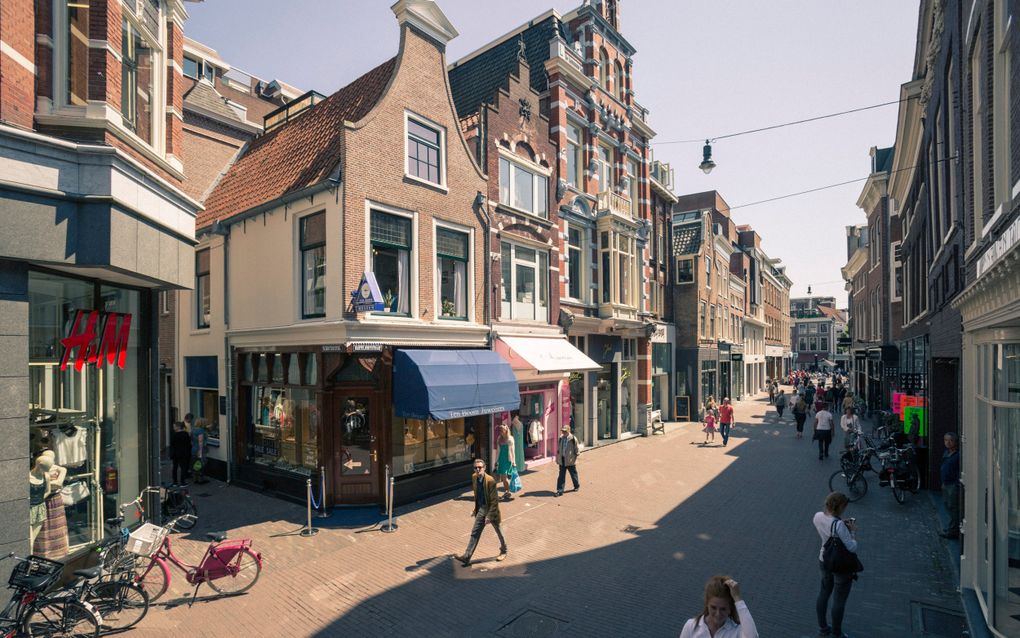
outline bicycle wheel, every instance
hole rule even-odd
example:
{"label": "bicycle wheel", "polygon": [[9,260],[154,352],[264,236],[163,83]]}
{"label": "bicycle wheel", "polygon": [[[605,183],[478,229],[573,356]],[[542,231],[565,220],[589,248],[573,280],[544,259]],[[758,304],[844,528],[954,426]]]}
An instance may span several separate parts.
{"label": "bicycle wheel", "polygon": [[197,509],[190,497],[184,497],[183,503],[176,507],[169,508],[169,513],[170,517],[178,517],[187,514],[194,516],[194,518],[179,520],[175,527],[181,530],[189,530],[193,528],[197,521]]}
{"label": "bicycle wheel", "polygon": [[829,478],[828,485],[830,493],[832,492],[843,491],[847,484],[844,472],[841,468],[841,470],[836,470]]}
{"label": "bicycle wheel", "polygon": [[261,570],[261,562],[252,550],[245,548],[237,553],[236,557],[230,563],[235,575],[227,575],[217,579],[208,581],[209,586],[218,593],[234,595],[242,593],[251,588],[258,580]]}
{"label": "bicycle wheel", "polygon": [[102,628],[110,630],[125,630],[134,626],[144,618],[149,608],[149,599],[147,593],[138,585],[130,582],[101,582],[92,587],[87,599],[99,613],[102,619]]}
{"label": "bicycle wheel", "polygon": [[23,635],[30,638],[59,638],[93,638],[99,636],[100,624],[94,609],[76,600],[69,599],[44,599],[35,604],[28,612],[22,626]]}
{"label": "bicycle wheel", "polygon": [[167,564],[160,557],[153,557],[147,560],[142,556],[140,560],[136,561],[136,565],[134,577],[134,583],[140,586],[148,596],[148,600],[150,604],[154,602],[164,595],[168,588],[170,580],[170,573]]}
{"label": "bicycle wheel", "polygon": [[918,494],[921,488],[921,479],[918,468],[914,465],[911,465],[910,472],[911,470],[911,475],[907,483],[908,488],[912,494]]}
{"label": "bicycle wheel", "polygon": [[868,488],[868,483],[862,474],[858,473],[853,473],[846,478],[848,491],[847,496],[851,502],[856,502],[866,495]]}
{"label": "bicycle wheel", "polygon": [[892,489],[894,497],[898,503],[903,504],[905,501],[906,489],[902,486],[902,482],[893,476],[891,481],[892,485]]}

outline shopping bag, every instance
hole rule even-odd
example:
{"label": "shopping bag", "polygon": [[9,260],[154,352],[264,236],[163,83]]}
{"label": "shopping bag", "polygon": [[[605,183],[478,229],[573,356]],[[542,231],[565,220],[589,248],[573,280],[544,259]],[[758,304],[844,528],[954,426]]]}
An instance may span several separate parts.
{"label": "shopping bag", "polygon": [[510,479],[510,492],[515,493],[519,492],[523,489],[521,480],[518,472],[516,467],[513,467]]}

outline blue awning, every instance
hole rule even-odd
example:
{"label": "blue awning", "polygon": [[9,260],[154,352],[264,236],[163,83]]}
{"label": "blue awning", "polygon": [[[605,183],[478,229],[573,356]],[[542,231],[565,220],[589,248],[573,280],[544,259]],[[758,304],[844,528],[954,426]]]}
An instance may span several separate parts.
{"label": "blue awning", "polygon": [[498,353],[488,350],[397,350],[394,357],[393,392],[396,415],[408,418],[446,420],[519,409],[520,401],[518,383],[510,366]]}

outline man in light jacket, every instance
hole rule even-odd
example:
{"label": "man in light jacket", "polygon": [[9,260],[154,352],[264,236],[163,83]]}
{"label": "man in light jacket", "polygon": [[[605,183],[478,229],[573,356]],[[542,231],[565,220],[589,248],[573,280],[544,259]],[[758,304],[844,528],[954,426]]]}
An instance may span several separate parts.
{"label": "man in light jacket", "polygon": [[559,467],[556,496],[562,496],[564,489],[566,472],[569,471],[575,492],[579,490],[579,481],[576,466],[576,462],[579,451],[579,443],[576,437],[571,433],[569,425],[562,425],[561,434],[558,440],[557,462]]}

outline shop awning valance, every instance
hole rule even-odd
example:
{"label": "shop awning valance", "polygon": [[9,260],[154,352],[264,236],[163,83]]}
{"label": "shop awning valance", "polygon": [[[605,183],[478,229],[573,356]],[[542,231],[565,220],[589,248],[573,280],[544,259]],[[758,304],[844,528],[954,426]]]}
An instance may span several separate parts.
{"label": "shop awning valance", "polygon": [[520,401],[518,383],[510,366],[495,352],[488,350],[397,350],[394,357],[393,382],[393,396],[396,415],[407,418],[447,420],[519,409]]}
{"label": "shop awning valance", "polygon": [[562,373],[600,370],[602,367],[584,354],[564,338],[508,337],[498,338],[496,349],[510,361],[512,367],[520,370],[522,362],[539,373]]}

